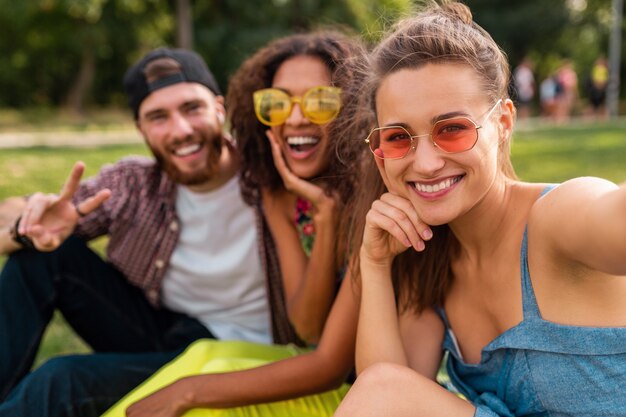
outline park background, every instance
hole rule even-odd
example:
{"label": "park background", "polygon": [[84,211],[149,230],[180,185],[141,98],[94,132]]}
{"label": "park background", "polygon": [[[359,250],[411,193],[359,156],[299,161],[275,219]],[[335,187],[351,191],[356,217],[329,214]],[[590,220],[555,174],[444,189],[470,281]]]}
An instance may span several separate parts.
{"label": "park background", "polygon": [[[422,3],[410,0],[23,0],[0,0],[0,199],[40,191],[56,193],[77,159],[87,162],[87,175],[94,175],[102,165],[130,154],[149,155],[136,131],[121,88],[121,79],[127,67],[152,48],[165,45],[192,47],[206,59],[224,91],[231,75],[244,59],[271,39],[299,31],[340,26],[374,43],[392,23]],[[616,83],[618,101],[615,115],[606,121],[586,117],[587,106],[583,83],[595,59],[615,47],[615,26],[622,37],[624,19],[620,0],[466,0],[477,22],[487,29],[508,55],[513,69],[525,56],[533,59],[536,83],[555,71],[564,59],[571,59],[579,80],[579,95],[570,122],[556,125],[539,117],[539,103],[536,97],[531,118],[520,122],[513,144],[513,159],[519,176],[527,181],[559,182],[575,176],[595,175],[620,183],[626,180],[626,121],[620,116],[626,113],[624,86]],[[73,335],[59,314],[45,335],[37,363],[54,354],[89,351],[88,347]],[[623,44],[619,43],[621,69],[616,74],[625,79]],[[102,238],[93,244],[102,253],[105,242]]]}
{"label": "park background", "polygon": [[[271,39],[294,32],[326,27],[340,26],[362,36],[370,43],[376,42],[384,30],[400,17],[408,15],[425,1],[419,0],[20,0],[0,0],[0,109],[3,109],[0,124],[4,130],[37,123],[61,123],[66,118],[77,123],[105,123],[116,115],[115,109],[124,109],[125,99],[120,82],[126,69],[150,49],[164,45],[194,48],[205,58],[224,91],[229,78],[244,59]],[[584,80],[597,56],[609,56],[610,47],[620,52],[623,45],[611,42],[612,28],[618,27],[619,40],[623,31],[623,0],[464,0],[472,9],[476,21],[488,31],[507,53],[513,68],[526,56],[533,61],[537,84],[556,70],[564,59],[572,59],[582,91]],[[620,76],[625,76],[626,65],[621,65]],[[128,122],[124,112],[117,121]],[[622,52],[620,62],[626,59]]]}

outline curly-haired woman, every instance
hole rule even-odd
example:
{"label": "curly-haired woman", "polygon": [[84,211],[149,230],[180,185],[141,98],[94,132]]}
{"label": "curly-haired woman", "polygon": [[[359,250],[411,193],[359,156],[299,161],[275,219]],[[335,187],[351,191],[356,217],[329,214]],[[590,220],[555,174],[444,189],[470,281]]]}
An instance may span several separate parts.
{"label": "curly-haired woman", "polygon": [[333,31],[309,34],[299,34],[280,39],[261,49],[244,63],[231,80],[227,100],[232,130],[242,156],[241,180],[245,189],[261,190],[264,213],[275,240],[283,279],[289,317],[298,335],[308,343],[317,343],[332,303],[347,255],[345,245],[347,232],[352,216],[344,213],[356,192],[357,163],[363,153],[359,138],[342,137],[338,133],[348,120],[339,117],[343,99],[351,85],[354,65],[349,60],[360,56],[360,45]]}

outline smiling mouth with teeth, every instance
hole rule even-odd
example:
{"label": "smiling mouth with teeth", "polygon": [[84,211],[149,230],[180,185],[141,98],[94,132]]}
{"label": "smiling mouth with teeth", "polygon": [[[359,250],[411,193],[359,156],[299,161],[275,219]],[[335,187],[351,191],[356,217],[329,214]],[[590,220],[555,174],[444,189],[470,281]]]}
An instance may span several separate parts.
{"label": "smiling mouth with teeth", "polygon": [[198,143],[196,144],[191,144],[174,149],[172,153],[177,156],[182,157],[190,155],[197,152],[202,148],[202,144]]}
{"label": "smiling mouth with teeth", "polygon": [[449,188],[461,180],[463,176],[458,176],[453,178],[449,178],[445,180],[435,184],[421,184],[416,182],[412,183],[413,187],[418,191],[422,193],[434,193],[442,191]]}
{"label": "smiling mouth with teeth", "polygon": [[320,139],[319,137],[311,136],[292,136],[285,139],[290,148],[295,151],[305,151],[310,149],[314,147],[319,143]]}

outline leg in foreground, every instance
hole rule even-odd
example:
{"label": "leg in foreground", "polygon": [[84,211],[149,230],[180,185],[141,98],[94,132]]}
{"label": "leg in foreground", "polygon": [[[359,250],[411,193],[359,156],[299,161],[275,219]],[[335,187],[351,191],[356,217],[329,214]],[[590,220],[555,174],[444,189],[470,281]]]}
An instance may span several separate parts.
{"label": "leg in foreground", "polygon": [[361,374],[335,413],[335,417],[441,417],[472,417],[475,412],[474,406],[470,403],[459,398],[443,388],[433,381],[408,368],[392,364],[381,363],[370,367]]}

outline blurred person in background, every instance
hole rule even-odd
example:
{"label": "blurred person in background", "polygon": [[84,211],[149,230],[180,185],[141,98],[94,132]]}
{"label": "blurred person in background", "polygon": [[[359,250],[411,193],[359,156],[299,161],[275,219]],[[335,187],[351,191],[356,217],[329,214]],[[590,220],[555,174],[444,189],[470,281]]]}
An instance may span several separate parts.
{"label": "blurred person in background", "polygon": [[608,117],[608,113],[606,105],[606,94],[609,77],[609,71],[606,59],[604,56],[599,56],[595,61],[587,78],[586,83],[588,99],[590,107],[590,112],[593,117],[600,120],[606,120]]}
{"label": "blurred person in background", "polygon": [[520,63],[513,71],[513,78],[517,99],[518,117],[521,119],[527,119],[531,114],[532,104],[535,94],[535,78],[534,78],[532,61],[526,57]]}
{"label": "blurred person in background", "polygon": [[573,66],[573,62],[569,59],[565,59],[556,73],[557,81],[556,118],[557,123],[563,123],[568,121],[573,114],[578,96],[578,77]]}

